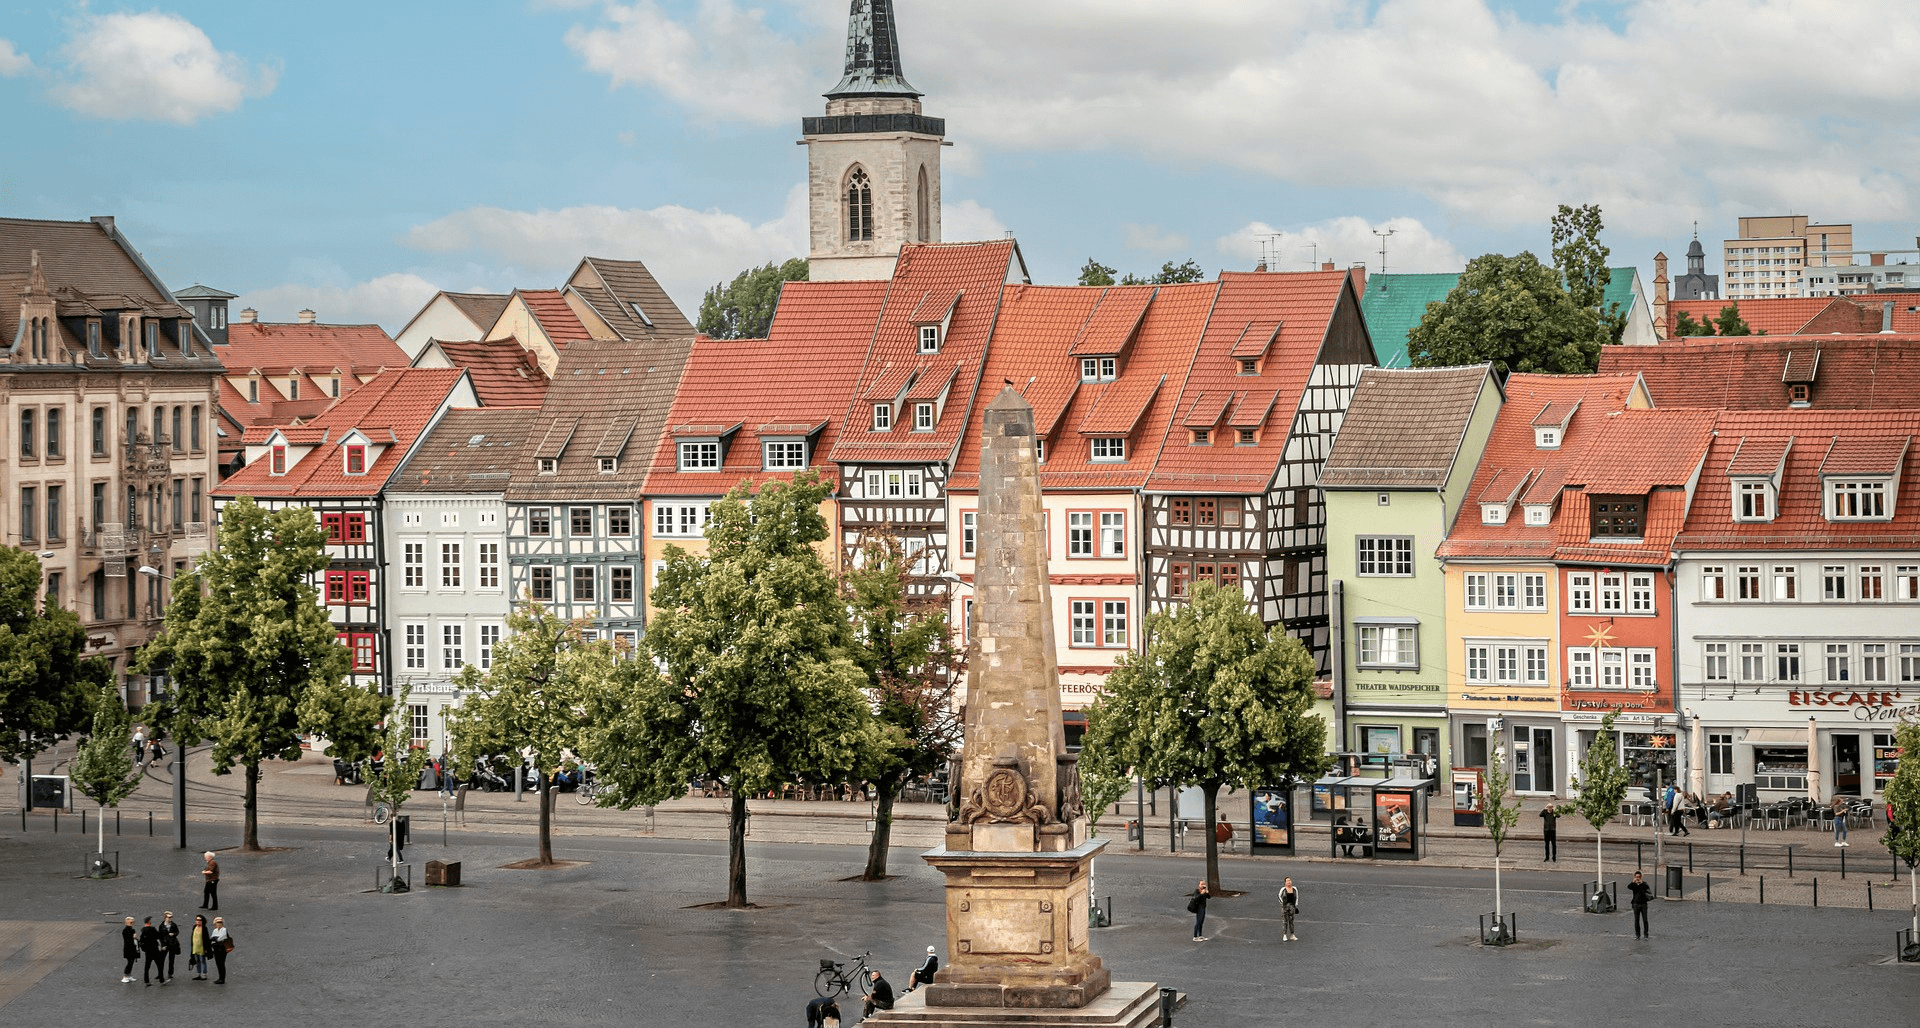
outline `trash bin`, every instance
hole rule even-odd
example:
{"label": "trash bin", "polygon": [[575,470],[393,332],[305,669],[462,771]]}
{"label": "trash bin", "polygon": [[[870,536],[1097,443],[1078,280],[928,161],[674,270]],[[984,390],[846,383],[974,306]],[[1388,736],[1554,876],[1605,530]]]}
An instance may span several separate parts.
{"label": "trash bin", "polygon": [[1676,865],[1667,865],[1666,870],[1666,896],[1683,896],[1684,876],[1684,867]]}
{"label": "trash bin", "polygon": [[449,862],[434,860],[426,863],[425,884],[430,887],[458,887],[461,883],[461,862],[457,861]]}
{"label": "trash bin", "polygon": [[1161,1024],[1164,1028],[1173,1028],[1174,1024],[1173,1017],[1178,1001],[1178,993],[1176,989],[1162,987],[1159,992],[1160,1000]]}

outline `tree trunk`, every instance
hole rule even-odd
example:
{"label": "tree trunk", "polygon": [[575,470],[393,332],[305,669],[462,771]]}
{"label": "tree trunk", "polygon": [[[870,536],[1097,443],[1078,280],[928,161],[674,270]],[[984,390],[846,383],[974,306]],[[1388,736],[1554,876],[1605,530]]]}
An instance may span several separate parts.
{"label": "tree trunk", "polygon": [[1219,871],[1218,839],[1216,833],[1217,796],[1220,785],[1216,781],[1204,785],[1204,821],[1206,856],[1206,873],[1209,891],[1217,895],[1221,890]]}
{"label": "tree trunk", "polygon": [[242,849],[246,851],[258,851],[262,849],[258,837],[258,795],[259,765],[254,763],[244,765],[245,788],[244,799],[243,835]]}
{"label": "tree trunk", "polygon": [[1498,924],[1501,913],[1502,898],[1501,887],[1501,862],[1499,850],[1496,848],[1495,867],[1495,906],[1494,915]]}
{"label": "tree trunk", "polygon": [[1602,859],[1602,844],[1603,832],[1596,830],[1596,893],[1603,891]]}
{"label": "tree trunk", "polygon": [[98,842],[97,855],[104,856],[104,816],[106,808],[105,804],[98,804],[99,808]]}
{"label": "tree trunk", "polygon": [[541,864],[554,864],[551,845],[551,813],[550,798],[547,794],[548,786],[548,779],[544,771],[536,770],[537,789],[535,798],[539,808],[538,832],[539,836],[539,860]]}
{"label": "tree trunk", "polygon": [[731,788],[731,793],[728,837],[729,853],[727,909],[742,909],[748,906],[746,887],[746,859],[744,849],[747,812],[747,797],[741,788]]}
{"label": "tree trunk", "polygon": [[887,877],[887,866],[892,814],[899,781],[898,776],[884,776],[876,783],[877,799],[875,826],[870,844],[866,868],[861,878],[865,881],[884,881]]}

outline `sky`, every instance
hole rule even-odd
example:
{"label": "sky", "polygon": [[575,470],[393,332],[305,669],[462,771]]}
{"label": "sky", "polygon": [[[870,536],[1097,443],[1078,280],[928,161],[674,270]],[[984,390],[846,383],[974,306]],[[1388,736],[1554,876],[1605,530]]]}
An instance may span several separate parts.
{"label": "sky", "polygon": [[[1681,259],[1696,222],[1711,257],[1741,216],[1795,213],[1854,225],[1859,248],[1914,246],[1920,86],[1908,66],[1920,47],[1920,9],[1799,0],[1661,0],[1641,3],[1450,0],[896,0],[905,71],[955,145],[944,151],[945,239],[1017,238],[1036,282],[1071,282],[1086,259],[1138,272],[1193,258],[1209,271],[1250,268],[1267,254],[1280,269],[1363,262],[1395,272],[1455,271],[1478,253],[1549,252],[1548,222],[1558,203],[1601,205],[1614,266],[1637,266],[1650,286],[1655,251]],[[174,289],[200,282],[236,293],[270,321],[310,307],[326,322],[378,322],[396,333],[435,291],[556,287],[582,255],[643,259],[690,316],[707,287],[753,265],[805,254],[805,164],[797,119],[820,111],[843,61],[847,0],[337,0],[324,4],[161,0],[160,6],[0,0],[0,215],[75,220],[108,213]]]}

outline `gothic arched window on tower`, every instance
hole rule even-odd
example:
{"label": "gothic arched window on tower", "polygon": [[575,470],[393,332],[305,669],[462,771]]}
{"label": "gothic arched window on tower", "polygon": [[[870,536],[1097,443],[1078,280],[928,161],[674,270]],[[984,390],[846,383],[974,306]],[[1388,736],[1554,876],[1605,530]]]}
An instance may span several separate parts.
{"label": "gothic arched window on tower", "polygon": [[930,204],[927,172],[923,165],[919,170],[917,200],[917,238],[919,242],[930,242]]}
{"label": "gothic arched window on tower", "polygon": [[871,183],[863,169],[856,167],[849,176],[847,190],[848,242],[872,241],[873,237],[873,217]]}

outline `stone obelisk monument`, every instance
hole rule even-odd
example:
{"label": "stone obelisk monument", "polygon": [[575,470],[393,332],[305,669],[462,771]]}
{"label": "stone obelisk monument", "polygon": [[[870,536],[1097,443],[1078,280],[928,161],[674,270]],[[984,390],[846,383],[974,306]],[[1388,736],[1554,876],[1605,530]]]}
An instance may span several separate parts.
{"label": "stone obelisk monument", "polygon": [[1157,1023],[1156,987],[1149,983],[1116,983],[1089,945],[1089,868],[1105,841],[1088,839],[1075,756],[1065,749],[1047,572],[1045,528],[1032,408],[1009,386],[984,412],[976,573],[963,758],[956,787],[958,806],[942,847],[923,856],[945,876],[948,961],[926,989],[910,995],[880,1022],[938,1026],[1018,1024],[1041,1028],[1070,1025],[1130,1026]]}

